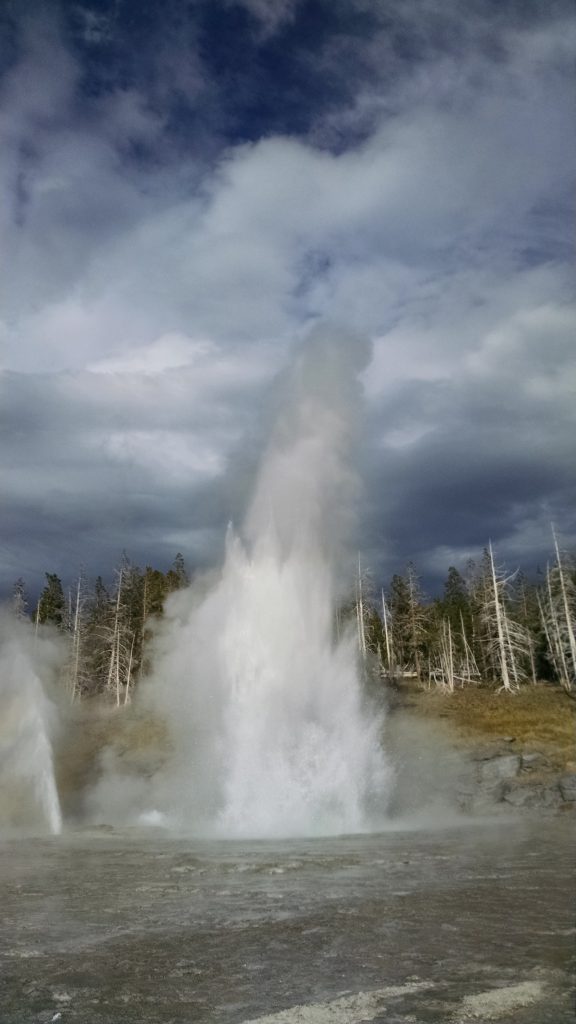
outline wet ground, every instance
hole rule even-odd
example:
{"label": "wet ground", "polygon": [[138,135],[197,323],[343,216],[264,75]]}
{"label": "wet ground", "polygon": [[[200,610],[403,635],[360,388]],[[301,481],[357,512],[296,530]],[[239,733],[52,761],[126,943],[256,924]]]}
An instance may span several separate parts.
{"label": "wet ground", "polygon": [[63,1024],[239,1024],[258,1020],[265,1024],[357,1024],[361,1021],[413,1024],[496,1020],[504,1024],[572,1024],[574,1017],[570,978],[576,937],[573,892],[573,826],[563,819],[544,822],[499,822],[312,841],[221,843],[169,838],[151,829],[149,834],[76,831],[54,839],[6,840],[0,844],[0,926],[1,944],[0,1021],[4,1024],[59,1021]]}

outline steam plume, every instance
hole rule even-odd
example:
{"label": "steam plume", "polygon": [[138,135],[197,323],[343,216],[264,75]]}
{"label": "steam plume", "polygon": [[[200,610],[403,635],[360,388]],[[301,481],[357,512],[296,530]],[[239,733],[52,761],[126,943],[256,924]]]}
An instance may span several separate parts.
{"label": "steam plume", "polygon": [[18,620],[4,610],[0,615],[0,793],[0,825],[19,826],[35,829],[39,826],[57,834],[61,829],[61,815],[54,775],[51,735],[55,722],[55,709],[45,694],[45,686],[60,665],[60,653],[57,644],[42,634],[35,637],[31,626]]}
{"label": "steam plume", "polygon": [[370,354],[363,342],[320,329],[308,339],[277,389],[282,403],[264,457],[241,536],[229,529],[224,566],[217,578],[203,594],[194,589],[173,596],[155,642],[155,671],[147,691],[170,724],[175,756],[154,787],[154,803],[174,824],[207,834],[265,836],[333,833],[370,828],[375,808],[382,805],[387,773],[379,741],[379,722],[365,713],[353,637],[334,638],[335,587],[333,570],[344,544],[357,485],[351,466],[355,427],[360,411],[361,393],[356,376]]}

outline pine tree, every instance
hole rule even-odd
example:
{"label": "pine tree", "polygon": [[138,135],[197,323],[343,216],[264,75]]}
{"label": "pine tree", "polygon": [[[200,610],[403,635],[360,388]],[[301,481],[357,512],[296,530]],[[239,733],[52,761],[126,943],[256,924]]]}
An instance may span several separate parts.
{"label": "pine tree", "polygon": [[395,657],[395,664],[401,672],[407,668],[408,658],[407,629],[406,625],[409,617],[410,599],[409,591],[405,580],[400,574],[394,574],[390,584],[387,604],[391,624],[390,637]]}
{"label": "pine tree", "polygon": [[146,566],[143,578],[142,617],[144,622],[149,618],[155,616],[161,616],[163,609],[164,602],[171,588],[168,579],[160,570],[155,569],[150,566]]}
{"label": "pine tree", "polygon": [[166,575],[167,587],[168,593],[188,586],[190,581],[183,556],[179,551]]}
{"label": "pine tree", "polygon": [[409,563],[404,578],[396,573],[392,578],[387,605],[390,611],[391,625],[390,635],[397,665],[403,673],[413,672],[418,678],[422,678],[422,667],[426,649],[426,611],[424,607],[420,583],[413,564]]}
{"label": "pine tree", "polygon": [[471,626],[471,612],[469,595],[466,581],[462,575],[454,566],[450,566],[444,585],[444,592],[441,604],[443,614],[450,622],[452,631],[456,633],[461,631],[463,622],[466,633],[469,637],[472,631]]}
{"label": "pine tree", "polygon": [[108,635],[112,604],[111,597],[101,575],[95,581],[92,594],[86,601],[86,632],[85,657],[86,673],[88,681],[87,689],[93,695],[103,691],[105,684],[107,669],[109,662]]}
{"label": "pine tree", "polygon": [[408,629],[407,641],[411,659],[418,679],[422,679],[422,660],[425,646],[426,628],[426,616],[423,606],[423,597],[420,584],[420,579],[417,574],[414,566],[411,561],[407,566],[406,579],[409,598],[408,617],[407,623]]}
{"label": "pine tree", "polygon": [[66,611],[64,594],[60,578],[55,574],[45,573],[47,583],[39,599],[36,611],[35,620],[37,624],[52,623],[62,629],[65,625],[65,619]]}
{"label": "pine tree", "polygon": [[516,619],[525,632],[527,640],[527,652],[529,672],[532,683],[535,685],[542,674],[543,661],[545,654],[545,645],[542,631],[537,594],[537,588],[529,583],[523,573],[518,573],[515,582],[514,589],[515,593]]}

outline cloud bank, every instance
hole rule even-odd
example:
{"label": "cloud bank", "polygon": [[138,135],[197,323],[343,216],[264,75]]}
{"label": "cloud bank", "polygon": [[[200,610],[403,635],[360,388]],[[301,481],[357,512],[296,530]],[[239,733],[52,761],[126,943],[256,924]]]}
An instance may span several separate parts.
{"label": "cloud bank", "polygon": [[5,260],[0,311],[2,454],[2,576],[5,587],[19,574],[37,586],[45,569],[72,575],[81,562],[92,572],[107,570],[125,547],[137,561],[166,564],[180,548],[193,566],[217,558],[226,521],[242,519],[243,477],[265,440],[263,408],[271,381],[313,324],[328,320],[372,339],[374,355],[364,377],[369,412],[362,458],[366,490],[358,542],[378,574],[388,572],[412,556],[430,579],[492,541],[504,556],[531,566],[545,558],[551,517],[568,543],[576,538],[573,441],[576,385],[571,220],[574,149],[569,86],[576,20],[569,6],[559,3],[520,17],[513,3],[471,5],[465,14],[457,4],[274,2],[171,3],[155,14],[127,1],[117,5],[11,5],[4,16],[0,101],[3,161],[0,176]]}

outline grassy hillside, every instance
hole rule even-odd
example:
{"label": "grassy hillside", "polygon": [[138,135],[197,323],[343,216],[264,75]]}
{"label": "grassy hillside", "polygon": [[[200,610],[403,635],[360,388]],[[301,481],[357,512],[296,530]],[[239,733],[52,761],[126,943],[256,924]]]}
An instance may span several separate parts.
{"label": "grassy hillside", "polygon": [[576,762],[576,701],[570,698],[560,687],[542,683],[535,686],[524,685],[517,693],[507,694],[488,687],[468,688],[446,694],[434,689],[418,689],[413,685],[404,690],[403,696],[407,704],[415,713],[430,717],[443,719],[454,728],[454,732],[462,743],[489,741],[514,742],[518,750],[540,751],[560,766]]}

